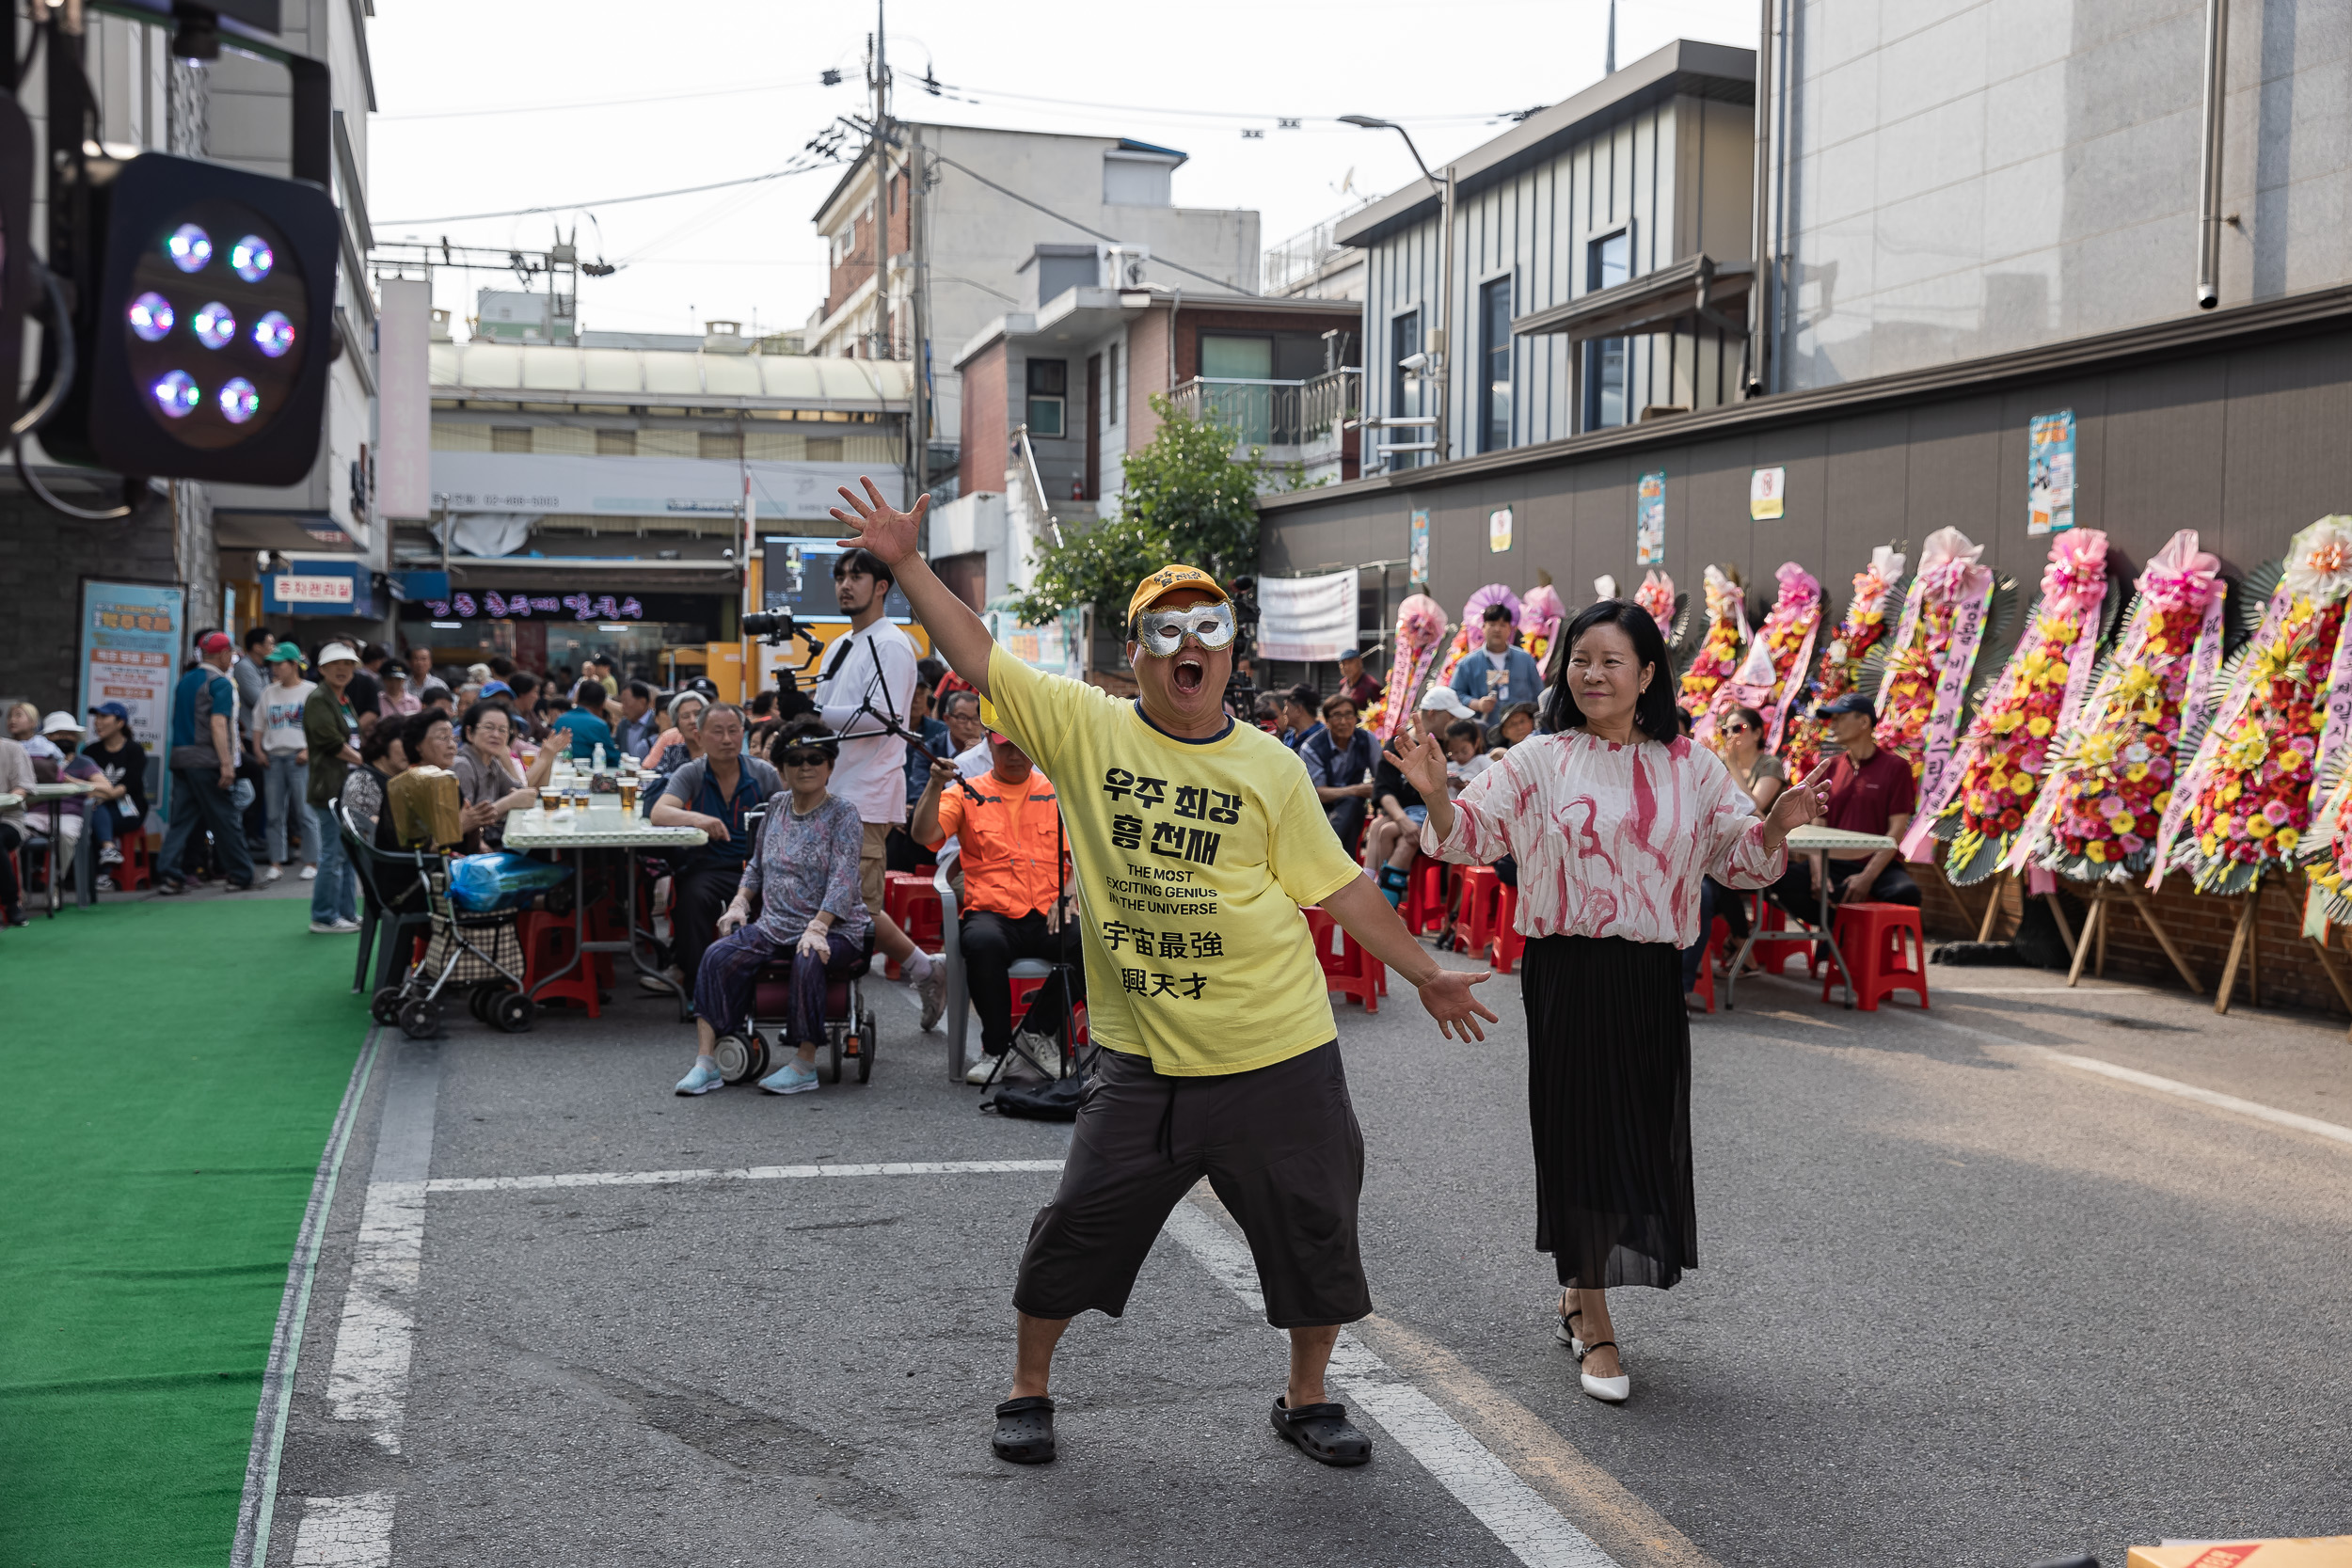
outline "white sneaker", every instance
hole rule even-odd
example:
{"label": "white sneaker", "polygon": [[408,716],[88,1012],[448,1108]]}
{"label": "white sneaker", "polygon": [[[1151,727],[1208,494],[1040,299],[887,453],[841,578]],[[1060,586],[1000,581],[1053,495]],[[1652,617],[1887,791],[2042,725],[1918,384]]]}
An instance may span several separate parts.
{"label": "white sneaker", "polygon": [[982,1085],[987,1082],[998,1060],[983,1053],[971,1063],[964,1075],[964,1082],[971,1085]]}
{"label": "white sneaker", "polygon": [[314,880],[318,875],[317,865],[310,863],[306,863],[302,868],[299,874],[299,879],[306,882]]}
{"label": "white sneaker", "polygon": [[282,866],[273,863],[267,867],[261,879],[266,883],[273,883],[281,879],[283,875]]}
{"label": "white sneaker", "polygon": [[1060,1048],[1052,1038],[1032,1031],[1023,1031],[1016,1034],[1013,1044],[1015,1049],[1024,1053],[1028,1067],[1049,1079],[1061,1077],[1064,1064]]}
{"label": "white sneaker", "polygon": [[927,976],[914,984],[921,1006],[919,1030],[928,1032],[939,1023],[945,1009],[945,980],[944,964],[934,957]]}
{"label": "white sneaker", "polygon": [[314,920],[310,923],[309,929],[312,934],[329,934],[343,935],[356,933],[361,929],[358,922],[339,918],[324,922]]}

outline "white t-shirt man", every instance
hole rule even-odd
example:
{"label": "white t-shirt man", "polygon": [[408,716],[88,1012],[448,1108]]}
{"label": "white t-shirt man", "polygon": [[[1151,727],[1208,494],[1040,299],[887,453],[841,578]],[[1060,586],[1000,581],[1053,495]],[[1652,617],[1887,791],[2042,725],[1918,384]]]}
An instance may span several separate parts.
{"label": "white t-shirt man", "polygon": [[307,748],[302,711],[309,696],[316,689],[316,684],[306,680],[286,686],[274,682],[265,688],[259,705],[257,721],[262,730],[262,744],[265,756],[293,755]]}
{"label": "white t-shirt man", "polygon": [[813,697],[827,726],[843,738],[828,791],[854,805],[863,823],[898,826],[907,821],[904,766],[906,741],[899,736],[886,733],[875,713],[886,713],[899,724],[912,727],[913,696],[917,676],[915,649],[906,631],[885,618],[878,618],[866,628],[839,636],[827,650]]}

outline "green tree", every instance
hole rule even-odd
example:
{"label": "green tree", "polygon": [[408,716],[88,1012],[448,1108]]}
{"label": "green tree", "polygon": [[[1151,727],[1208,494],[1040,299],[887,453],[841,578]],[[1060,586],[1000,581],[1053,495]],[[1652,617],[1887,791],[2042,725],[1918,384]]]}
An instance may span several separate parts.
{"label": "green tree", "polygon": [[1259,519],[1254,501],[1263,472],[1255,453],[1248,460],[1233,457],[1233,433],[1217,423],[1193,420],[1177,411],[1164,395],[1153,395],[1150,404],[1162,420],[1150,445],[1123,458],[1124,483],[1118,515],[1083,532],[1066,530],[1059,546],[1041,540],[1034,556],[1031,586],[1013,608],[1027,624],[1041,624],[1067,609],[1091,604],[1106,624],[1115,624],[1138,579],[1171,561],[1196,565],[1225,581],[1254,569],[1259,550]]}

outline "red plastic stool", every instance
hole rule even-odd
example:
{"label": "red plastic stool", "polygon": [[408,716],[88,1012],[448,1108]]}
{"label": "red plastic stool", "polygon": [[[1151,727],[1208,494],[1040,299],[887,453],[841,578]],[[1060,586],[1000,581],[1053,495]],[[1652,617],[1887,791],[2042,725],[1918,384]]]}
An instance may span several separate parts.
{"label": "red plastic stool", "polygon": [[[1837,942],[1853,980],[1854,1005],[1863,1010],[1877,1010],[1878,1001],[1902,990],[1915,992],[1924,1010],[1929,1005],[1923,936],[1919,910],[1907,906],[1873,903],[1854,903],[1837,907],[1833,920]],[[1822,1000],[1826,1003],[1836,981],[1834,972],[1823,979]]]}
{"label": "red plastic stool", "polygon": [[1523,953],[1526,940],[1516,927],[1517,888],[1506,884],[1500,889],[1496,919],[1497,927],[1492,965],[1495,971],[1508,975]]}
{"label": "red plastic stool", "polygon": [[1783,974],[1788,958],[1792,956],[1807,959],[1809,974],[1817,944],[1809,939],[1772,939],[1759,933],[1772,931],[1784,931],[1788,928],[1787,912],[1768,899],[1759,899],[1760,910],[1756,928],[1759,934],[1750,948],[1751,955],[1765,973]]}
{"label": "red plastic stool", "polygon": [[576,950],[572,917],[537,911],[524,911],[517,914],[517,934],[525,958],[525,988],[541,1006],[560,1000],[580,1003],[590,1019],[601,1017],[597,965],[585,962],[542,989],[536,989],[543,978],[561,970]]}
{"label": "red plastic stool", "polygon": [[1311,907],[1301,911],[1306,915],[1318,963],[1325,973],[1327,990],[1360,1001],[1368,1014],[1377,1013],[1379,996],[1386,991],[1386,966],[1365,949],[1319,907]]}
{"label": "red plastic stool", "polygon": [[1408,872],[1407,893],[1399,911],[1408,930],[1418,936],[1438,929],[1447,917],[1444,889],[1445,863],[1423,856],[1416,860]]}
{"label": "red plastic stool", "polygon": [[1461,906],[1455,930],[1454,947],[1473,958],[1483,956],[1499,939],[1502,886],[1499,875],[1490,864],[1461,867]]}
{"label": "red plastic stool", "polygon": [[[117,890],[123,893],[135,892],[153,882],[152,855],[145,831],[141,829],[117,839],[123,855],[121,863],[110,869]],[[98,869],[103,873],[108,869],[102,866]]]}
{"label": "red plastic stool", "polygon": [[1711,1014],[1717,1011],[1716,990],[1716,962],[1723,953],[1729,934],[1728,923],[1723,918],[1718,916],[1712,924],[1699,968],[1698,977],[1690,994],[1703,996],[1707,1004],[1707,1011]]}
{"label": "red plastic stool", "polygon": [[[928,952],[940,951],[944,942],[942,906],[931,874],[885,872],[884,911],[916,945]],[[900,976],[900,967],[896,960],[887,960],[884,967],[886,976],[896,979]]]}

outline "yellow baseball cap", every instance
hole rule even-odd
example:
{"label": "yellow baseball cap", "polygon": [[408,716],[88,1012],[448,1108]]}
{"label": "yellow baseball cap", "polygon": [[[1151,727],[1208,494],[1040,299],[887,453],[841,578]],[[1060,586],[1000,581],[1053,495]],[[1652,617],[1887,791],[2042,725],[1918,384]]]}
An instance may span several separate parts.
{"label": "yellow baseball cap", "polygon": [[1210,575],[1193,566],[1170,563],[1143,578],[1131,597],[1125,619],[1131,625],[1137,614],[1168,594],[1180,589],[1197,589],[1211,594],[1218,601],[1230,603],[1230,595]]}

